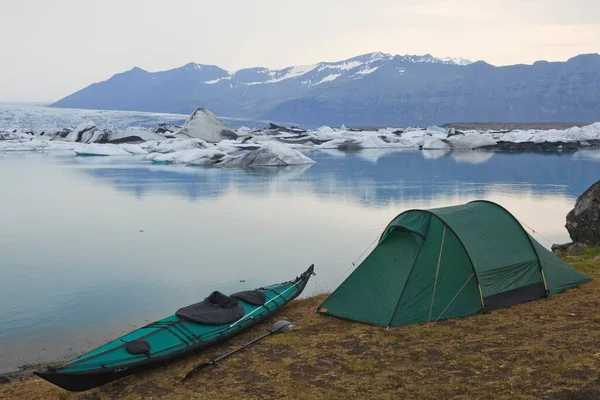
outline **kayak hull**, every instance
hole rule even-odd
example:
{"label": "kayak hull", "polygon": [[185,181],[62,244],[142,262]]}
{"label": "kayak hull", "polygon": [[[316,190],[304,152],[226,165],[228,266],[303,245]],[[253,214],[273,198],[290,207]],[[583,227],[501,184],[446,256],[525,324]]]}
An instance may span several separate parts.
{"label": "kayak hull", "polygon": [[309,280],[310,276],[314,274],[312,266],[294,281],[298,288],[277,307],[252,317],[250,322],[228,331],[213,339],[193,344],[179,351],[155,357],[150,358],[127,365],[92,369],[94,370],[71,372],[61,371],[61,368],[51,369],[44,371],[35,371],[34,374],[45,380],[69,391],[78,392],[89,390],[136,373],[155,368],[196,353],[239,334],[253,327],[265,319],[273,315],[289,302],[301,294]]}

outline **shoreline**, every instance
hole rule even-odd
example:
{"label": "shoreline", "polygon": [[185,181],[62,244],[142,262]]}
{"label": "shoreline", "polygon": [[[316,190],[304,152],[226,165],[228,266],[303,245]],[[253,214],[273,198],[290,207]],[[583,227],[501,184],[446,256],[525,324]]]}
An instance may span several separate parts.
{"label": "shoreline", "polygon": [[[326,295],[318,295],[292,301],[275,318],[291,320],[298,328],[284,335],[269,338],[183,384],[179,380],[196,363],[210,359],[264,332],[273,321],[265,321],[252,330],[205,351],[157,369],[135,375],[87,392],[83,398],[103,399],[160,397],[165,398],[196,398],[201,388],[202,396],[215,399],[246,398],[303,398],[307,400],[347,396],[362,398],[483,398],[488,399],[540,398],[561,400],[571,398],[594,398],[600,395],[600,358],[600,333],[596,328],[599,322],[600,272],[600,248],[589,247],[581,256],[564,256],[565,261],[596,279],[582,286],[554,296],[487,313],[442,321],[431,325],[423,324],[408,325],[387,330],[319,315],[312,312]],[[0,398],[46,398],[77,399],[81,395],[67,392],[35,377],[0,385]]]}

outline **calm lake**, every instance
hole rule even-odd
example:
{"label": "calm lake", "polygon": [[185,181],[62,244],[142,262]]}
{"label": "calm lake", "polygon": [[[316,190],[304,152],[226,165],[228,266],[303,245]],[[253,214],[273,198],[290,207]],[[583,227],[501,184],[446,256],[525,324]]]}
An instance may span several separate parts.
{"label": "calm lake", "polygon": [[[135,157],[79,157],[56,153],[0,153],[0,372],[10,371],[20,365],[71,356],[123,332],[173,312],[181,306],[200,301],[215,289],[226,293],[291,279],[314,263],[317,275],[312,279],[304,295],[330,291],[348,272],[350,266],[398,213],[408,209],[445,206],[482,198],[498,202],[550,241],[563,243],[569,239],[564,227],[565,217],[579,194],[600,177],[600,152],[584,151],[573,153],[506,153],[470,152],[446,154],[437,152],[365,150],[357,153],[315,152],[307,154],[318,163],[311,166],[250,169],[193,168],[174,165],[154,165]],[[547,247],[550,243],[534,234]]]}

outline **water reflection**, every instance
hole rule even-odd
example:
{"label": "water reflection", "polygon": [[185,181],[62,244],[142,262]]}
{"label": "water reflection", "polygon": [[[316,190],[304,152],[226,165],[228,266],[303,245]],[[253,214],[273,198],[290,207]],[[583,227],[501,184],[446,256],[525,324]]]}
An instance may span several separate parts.
{"label": "water reflection", "polygon": [[[186,197],[195,201],[225,193],[233,186],[242,191],[257,194],[257,185],[270,190],[287,191],[310,191],[319,196],[339,196],[353,198],[359,202],[376,206],[382,202],[417,199],[427,196],[433,197],[468,193],[474,196],[484,196],[490,185],[508,185],[505,190],[530,191],[541,194],[560,193],[570,197],[576,197],[598,178],[600,171],[600,151],[582,151],[567,154],[555,153],[496,153],[483,151],[449,152],[441,150],[415,151],[369,150],[347,153],[337,151],[313,152],[308,154],[318,163],[313,165],[279,168],[269,167],[240,169],[191,167],[174,165],[150,165],[138,159],[118,161],[113,158],[68,158],[68,163],[90,165],[85,172],[99,179],[110,183],[120,190],[128,191],[140,197],[153,192],[168,192]],[[100,165],[103,160],[108,166]]]}

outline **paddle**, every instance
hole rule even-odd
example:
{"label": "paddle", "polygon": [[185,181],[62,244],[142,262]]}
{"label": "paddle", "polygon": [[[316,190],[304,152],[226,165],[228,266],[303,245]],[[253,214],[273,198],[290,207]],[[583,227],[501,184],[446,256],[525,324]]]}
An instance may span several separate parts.
{"label": "paddle", "polygon": [[210,366],[215,366],[217,362],[218,362],[247,347],[261,340],[270,335],[280,333],[286,332],[294,328],[294,325],[288,321],[282,320],[274,323],[270,331],[263,335],[250,341],[231,351],[214,359],[214,360],[196,365],[193,369],[188,372],[182,380],[185,381],[198,372]]}

